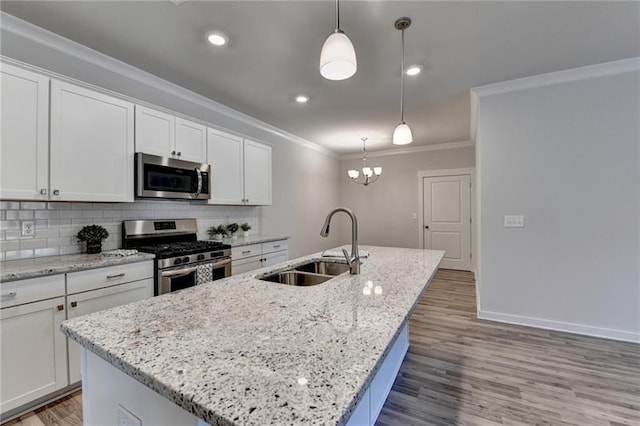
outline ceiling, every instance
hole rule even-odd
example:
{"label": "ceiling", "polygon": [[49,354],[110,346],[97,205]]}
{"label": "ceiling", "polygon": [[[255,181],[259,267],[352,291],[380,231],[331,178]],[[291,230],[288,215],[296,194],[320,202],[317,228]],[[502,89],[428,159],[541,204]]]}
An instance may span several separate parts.
{"label": "ceiling", "polygon": [[[1,1],[2,10],[211,98],[233,108],[342,154],[361,150],[360,137],[368,136],[370,150],[391,149],[391,133],[399,120],[400,58],[400,33],[392,27],[396,17],[409,16],[414,22],[406,32],[406,61],[424,66],[422,75],[406,78],[405,118],[414,131],[414,145],[469,140],[469,89],[474,86],[640,55],[640,2],[513,2],[341,1],[341,26],[353,42],[357,53],[358,71],[350,80],[334,82],[323,79],[318,72],[320,48],[334,26],[334,1],[190,1],[110,1]],[[224,31],[231,38],[228,46],[221,49],[207,44],[204,33],[212,29]],[[310,96],[310,101],[302,106],[292,100],[299,92]]]}

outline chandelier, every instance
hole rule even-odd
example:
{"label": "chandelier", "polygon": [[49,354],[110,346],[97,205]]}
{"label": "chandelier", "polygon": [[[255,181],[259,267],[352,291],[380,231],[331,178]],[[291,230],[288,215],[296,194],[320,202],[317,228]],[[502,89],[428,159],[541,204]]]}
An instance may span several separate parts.
{"label": "chandelier", "polygon": [[366,149],[366,142],[368,138],[364,137],[361,139],[363,143],[363,161],[362,174],[363,178],[359,180],[360,173],[358,170],[352,169],[348,170],[348,175],[351,180],[356,183],[361,184],[366,186],[376,181],[380,176],[382,172],[382,167],[374,167],[372,168],[367,166]]}

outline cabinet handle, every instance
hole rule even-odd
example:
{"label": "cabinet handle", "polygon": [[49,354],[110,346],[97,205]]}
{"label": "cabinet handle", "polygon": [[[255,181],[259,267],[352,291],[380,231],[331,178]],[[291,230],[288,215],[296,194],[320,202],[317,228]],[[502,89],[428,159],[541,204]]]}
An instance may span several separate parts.
{"label": "cabinet handle", "polygon": [[63,311],[64,309],[64,305],[60,304],[61,305],[57,305],[57,310],[59,311]]}
{"label": "cabinet handle", "polygon": [[251,253],[251,250],[246,250],[248,251],[243,251],[240,253],[244,254],[248,254]]}
{"label": "cabinet handle", "polygon": [[43,188],[41,189],[40,190],[40,194],[42,195],[46,195],[47,193],[47,189]]}
{"label": "cabinet handle", "polygon": [[120,274],[111,275],[107,275],[106,278],[107,280],[121,278],[125,276],[125,273],[118,273]]}
{"label": "cabinet handle", "polygon": [[9,292],[9,293],[1,295],[2,298],[15,298],[17,296],[17,292]]}
{"label": "cabinet handle", "polygon": [[280,245],[274,245],[273,248],[280,248]]}
{"label": "cabinet handle", "polygon": [[72,303],[71,301],[71,307],[73,308],[77,307],[77,301],[73,301]]}
{"label": "cabinet handle", "polygon": [[175,150],[171,152],[171,155],[176,155],[176,151]]}
{"label": "cabinet handle", "polygon": [[54,189],[53,191],[53,195],[56,196],[60,195],[60,191],[58,189]]}

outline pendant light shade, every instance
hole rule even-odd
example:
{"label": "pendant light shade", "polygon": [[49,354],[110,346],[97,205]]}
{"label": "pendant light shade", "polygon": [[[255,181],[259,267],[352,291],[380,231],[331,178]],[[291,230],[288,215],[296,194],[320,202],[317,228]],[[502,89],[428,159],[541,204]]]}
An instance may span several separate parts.
{"label": "pendant light shade", "polygon": [[356,73],[357,69],[357,63],[355,50],[351,41],[347,35],[340,29],[339,12],[339,1],[336,0],[336,27],[334,33],[327,38],[321,50],[320,63],[319,69],[322,76],[327,79],[335,81],[348,79]]}
{"label": "pendant light shade", "polygon": [[411,130],[404,120],[404,76],[405,72],[404,65],[404,32],[411,24],[411,19],[407,17],[396,19],[395,24],[395,28],[401,31],[402,35],[402,44],[401,67],[401,97],[400,101],[401,105],[401,117],[400,122],[396,127],[393,133],[392,142],[395,145],[406,145],[412,143],[413,139]]}
{"label": "pendant light shade", "polygon": [[412,143],[413,139],[411,130],[409,126],[404,122],[397,125],[393,133],[393,137],[392,141],[394,145],[406,145]]}
{"label": "pendant light shade", "polygon": [[348,36],[342,31],[338,30],[329,36],[326,40],[321,51],[320,64],[320,72],[323,77],[329,80],[344,80],[349,78],[355,74],[357,70],[357,63],[355,50]]}

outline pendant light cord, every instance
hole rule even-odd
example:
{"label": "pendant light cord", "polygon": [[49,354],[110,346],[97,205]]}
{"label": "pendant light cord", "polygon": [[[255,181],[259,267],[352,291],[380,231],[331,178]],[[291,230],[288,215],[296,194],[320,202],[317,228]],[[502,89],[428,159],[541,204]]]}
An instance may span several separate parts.
{"label": "pendant light cord", "polygon": [[405,53],[404,44],[405,46],[404,38],[405,30],[403,29],[401,30],[402,34],[402,38],[401,36],[402,44],[401,67],[401,123],[404,123],[404,58]]}
{"label": "pendant light cord", "polygon": [[340,30],[340,23],[339,6],[339,0],[336,0],[336,32]]}
{"label": "pendant light cord", "polygon": [[365,137],[365,138],[360,139],[363,141],[363,170],[366,166],[366,162],[367,160],[366,153],[366,141],[369,139]]}

